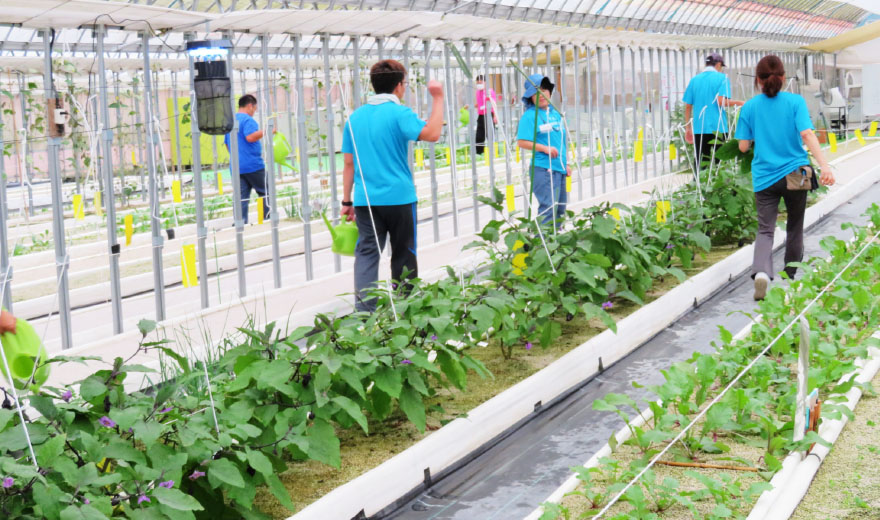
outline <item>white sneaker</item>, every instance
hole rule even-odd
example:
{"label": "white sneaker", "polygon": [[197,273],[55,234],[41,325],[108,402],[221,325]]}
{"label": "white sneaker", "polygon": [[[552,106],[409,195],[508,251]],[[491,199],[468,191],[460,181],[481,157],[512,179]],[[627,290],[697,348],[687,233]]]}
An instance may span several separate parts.
{"label": "white sneaker", "polygon": [[760,272],[755,275],[754,282],[754,300],[759,301],[764,299],[766,295],[767,289],[770,283],[770,278],[766,273]]}

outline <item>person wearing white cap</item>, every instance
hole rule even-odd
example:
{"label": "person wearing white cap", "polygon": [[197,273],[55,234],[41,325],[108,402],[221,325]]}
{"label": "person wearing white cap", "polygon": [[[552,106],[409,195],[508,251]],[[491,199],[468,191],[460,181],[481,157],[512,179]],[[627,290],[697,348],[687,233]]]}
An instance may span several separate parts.
{"label": "person wearing white cap", "polygon": [[704,162],[709,160],[714,150],[720,145],[728,131],[727,119],[722,109],[729,106],[742,106],[745,102],[730,99],[731,91],[729,79],[721,72],[725,64],[723,57],[715,52],[706,57],[704,71],[691,79],[684,93],[683,100],[685,104],[684,123],[686,132],[685,139],[688,144],[695,145],[696,167],[698,172]]}

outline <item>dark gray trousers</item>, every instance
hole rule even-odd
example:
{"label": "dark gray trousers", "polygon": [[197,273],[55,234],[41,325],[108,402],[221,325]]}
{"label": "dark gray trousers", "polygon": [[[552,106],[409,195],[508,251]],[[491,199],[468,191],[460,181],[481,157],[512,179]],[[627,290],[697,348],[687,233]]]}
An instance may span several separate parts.
{"label": "dark gray trousers", "polygon": [[[417,203],[400,205],[372,206],[372,214],[366,206],[355,206],[356,219],[359,235],[355,251],[354,277],[355,285],[356,311],[374,312],[376,305],[375,299],[368,296],[369,290],[373,288],[378,279],[379,259],[386,242],[386,237],[390,237],[391,255],[391,274],[393,282],[400,282],[403,277],[404,270],[408,270],[407,278],[413,278],[418,276],[416,251]],[[409,283],[403,287],[409,290]],[[378,239],[373,227],[374,222]]]}
{"label": "dark gray trousers", "polygon": [[786,228],[785,255],[784,260],[786,265],[784,269],[790,278],[794,277],[797,268],[787,265],[792,262],[800,262],[803,257],[804,248],[803,241],[803,227],[808,191],[791,191],[787,189],[785,176],[771,186],[755,194],[759,227],[755,244],[752,271],[752,278],[759,272],[764,272],[773,280],[774,274],[772,262],[773,241],[777,221],[779,202],[781,198],[784,202],[787,213]]}

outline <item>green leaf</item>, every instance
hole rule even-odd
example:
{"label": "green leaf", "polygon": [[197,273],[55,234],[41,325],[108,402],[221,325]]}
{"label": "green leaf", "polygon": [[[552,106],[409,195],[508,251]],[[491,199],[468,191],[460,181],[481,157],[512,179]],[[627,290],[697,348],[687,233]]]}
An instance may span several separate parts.
{"label": "green leaf", "polygon": [[217,488],[220,484],[224,483],[234,487],[244,487],[245,483],[242,477],[240,469],[233,463],[230,460],[221,458],[210,462],[208,466],[207,476],[213,487]]}
{"label": "green leaf", "polygon": [[282,506],[293,512],[296,508],[291,498],[290,494],[276,475],[273,473],[268,475],[264,474],[264,478],[272,494],[278,499]]}
{"label": "green leaf", "polygon": [[153,421],[150,422],[138,421],[132,428],[137,439],[148,445],[153,444],[163,432],[164,428],[161,424]]}
{"label": "green leaf", "polygon": [[159,503],[176,510],[183,511],[200,511],[204,509],[197,499],[184,493],[177,489],[169,489],[161,487],[153,488],[152,496],[157,499]]}
{"label": "green leaf", "polygon": [[402,389],[402,375],[399,371],[389,367],[381,367],[372,377],[376,386],[391,397],[398,398]]}
{"label": "green leaf", "polygon": [[88,505],[83,505],[79,506],[71,505],[61,511],[60,520],[106,520],[106,516],[96,509]]}
{"label": "green leaf", "polygon": [[412,423],[416,425],[420,432],[424,433],[426,426],[426,416],[425,407],[420,394],[414,389],[407,385],[400,394],[399,403],[401,409]]}
{"label": "green leaf", "polygon": [[274,469],[271,462],[267,456],[260,451],[248,450],[247,455],[248,464],[255,470],[265,476],[266,475],[274,474]]}
{"label": "green leaf", "polygon": [[339,440],[332,425],[320,419],[316,419],[312,425],[307,429],[308,447],[308,455],[311,459],[339,468],[341,464],[340,453],[340,445]]}
{"label": "green leaf", "polygon": [[90,401],[102,395],[107,392],[107,388],[102,379],[97,376],[93,375],[85,379],[80,386],[80,394],[86,401]]}
{"label": "green leaf", "polygon": [[63,453],[66,439],[66,434],[59,434],[52,437],[37,448],[36,455],[38,461],[53,461]]}
{"label": "green leaf", "polygon": [[604,268],[608,268],[611,267],[612,263],[610,259],[604,255],[593,253],[587,253],[578,255],[578,259],[589,264]]}
{"label": "green leaf", "polygon": [[343,396],[337,396],[332,399],[333,402],[337,404],[354,420],[358,423],[366,434],[368,434],[368,425],[367,420],[360,407],[360,406],[350,399]]}

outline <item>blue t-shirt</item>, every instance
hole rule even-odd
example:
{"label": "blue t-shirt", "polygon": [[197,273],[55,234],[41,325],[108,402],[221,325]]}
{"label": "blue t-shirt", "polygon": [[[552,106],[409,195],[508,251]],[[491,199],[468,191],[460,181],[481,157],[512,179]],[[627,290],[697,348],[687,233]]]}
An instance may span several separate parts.
{"label": "blue t-shirt", "polygon": [[[559,172],[566,172],[566,148],[567,136],[562,116],[556,110],[551,107],[539,110],[532,106],[525,110],[518,124],[517,140],[536,141],[537,144],[553,146],[559,153],[552,163],[548,154],[541,152],[536,152],[535,166]],[[535,140],[535,120],[536,114],[538,119],[537,135]]]}
{"label": "blue t-shirt", "polygon": [[353,155],[355,172],[353,206],[367,206],[361,174],[363,168],[363,179],[366,183],[370,206],[411,204],[417,201],[416,190],[408,162],[408,142],[417,140],[426,123],[409,107],[389,101],[378,105],[364,105],[353,112],[346,123],[343,133],[342,152]]}
{"label": "blue t-shirt", "polygon": [[[265,169],[265,164],[262,158],[262,148],[259,140],[252,143],[247,142],[245,137],[259,130],[259,126],[255,119],[246,113],[238,112],[236,116],[239,125],[238,138],[239,170],[239,174],[244,174],[256,172]],[[230,133],[224,136],[224,141],[228,150],[230,148]]]}
{"label": "blue t-shirt", "polygon": [[730,98],[730,85],[727,76],[714,69],[704,71],[690,80],[683,97],[684,103],[693,105],[693,134],[702,134],[722,133],[728,131],[728,125],[726,117],[717,101],[718,96]]}
{"label": "blue t-shirt", "polygon": [[754,158],[752,162],[753,187],[755,192],[764,190],[792,171],[809,163],[800,132],[814,128],[805,101],[801,96],[786,92],[780,92],[773,99],[761,94],[748,101],[742,108],[735,134],[736,139],[754,140]]}

